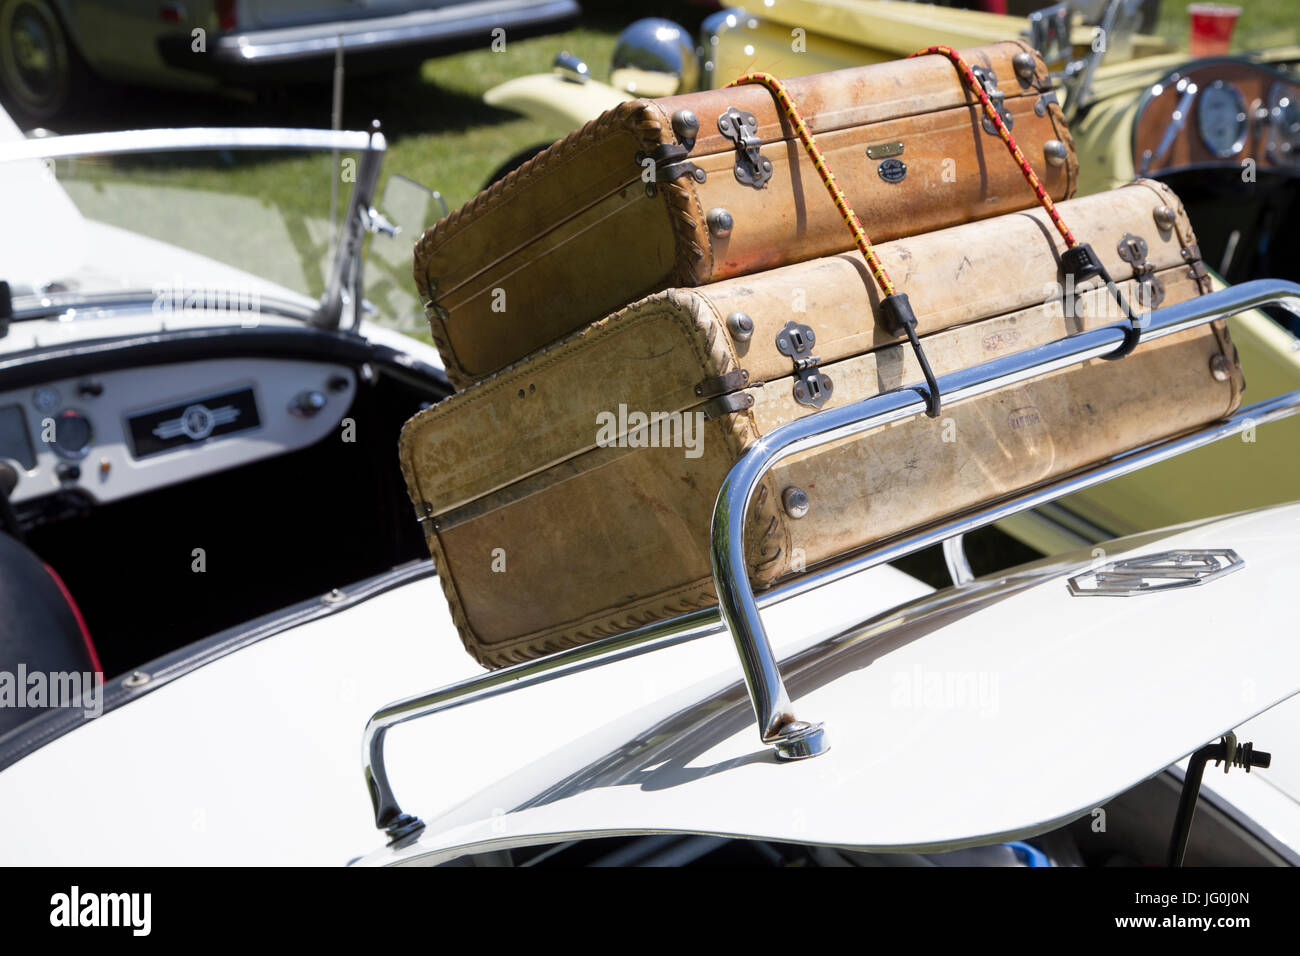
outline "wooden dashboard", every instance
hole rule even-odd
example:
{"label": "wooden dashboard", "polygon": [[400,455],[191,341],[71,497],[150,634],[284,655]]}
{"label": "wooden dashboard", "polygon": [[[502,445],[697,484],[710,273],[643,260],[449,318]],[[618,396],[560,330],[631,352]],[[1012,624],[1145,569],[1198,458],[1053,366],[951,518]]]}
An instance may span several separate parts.
{"label": "wooden dashboard", "polygon": [[1300,84],[1294,76],[1242,60],[1223,59],[1198,62],[1165,78],[1150,89],[1141,103],[1134,129],[1133,158],[1137,175],[1150,176],[1191,169],[1238,167],[1255,170],[1300,174]]}

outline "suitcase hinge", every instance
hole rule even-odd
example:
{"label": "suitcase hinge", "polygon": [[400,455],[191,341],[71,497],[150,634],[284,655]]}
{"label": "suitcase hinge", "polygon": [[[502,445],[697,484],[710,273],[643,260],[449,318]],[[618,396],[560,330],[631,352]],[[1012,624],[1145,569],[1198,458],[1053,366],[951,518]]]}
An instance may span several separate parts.
{"label": "suitcase hinge", "polygon": [[[702,183],[706,181],[706,172],[688,159],[689,150],[686,146],[675,144],[662,144],[654,149],[648,156],[653,162],[655,169],[655,181],[675,180],[687,174],[697,182]],[[648,155],[639,150],[636,155],[637,166],[642,166]]]}
{"label": "suitcase hinge", "polygon": [[1151,309],[1158,308],[1165,296],[1164,284],[1156,277],[1154,268],[1147,259],[1148,246],[1145,240],[1130,233],[1125,233],[1118,244],[1117,251],[1120,258],[1132,265],[1135,277],[1139,283],[1138,303],[1142,308]]}
{"label": "suitcase hinge", "polygon": [[755,403],[753,398],[748,392],[732,392],[712,399],[701,406],[706,421],[711,421],[729,414],[749,409]]}
{"label": "suitcase hinge", "polygon": [[717,125],[720,133],[732,141],[736,148],[735,177],[740,183],[761,190],[772,176],[772,166],[771,161],[761,156],[760,149],[763,141],[757,136],[758,123],[753,113],[741,111],[734,107],[728,107],[718,118]]}
{"label": "suitcase hinge", "polygon": [[799,404],[820,409],[830,397],[833,391],[833,381],[818,369],[819,358],[811,353],[815,340],[815,333],[810,327],[790,320],[776,336],[777,350],[793,359],[795,380],[792,389],[793,397]]}
{"label": "suitcase hinge", "polygon": [[737,391],[747,386],[749,381],[749,373],[745,370],[741,369],[705,379],[695,386],[695,394],[700,397],[708,399],[721,395]]}
{"label": "suitcase hinge", "polygon": [[[1009,131],[1013,125],[1013,117],[1004,105],[1005,93],[998,88],[996,76],[992,70],[981,66],[974,66],[970,69],[979,82]],[[987,115],[982,114],[982,127],[987,133],[996,135],[998,131]]]}

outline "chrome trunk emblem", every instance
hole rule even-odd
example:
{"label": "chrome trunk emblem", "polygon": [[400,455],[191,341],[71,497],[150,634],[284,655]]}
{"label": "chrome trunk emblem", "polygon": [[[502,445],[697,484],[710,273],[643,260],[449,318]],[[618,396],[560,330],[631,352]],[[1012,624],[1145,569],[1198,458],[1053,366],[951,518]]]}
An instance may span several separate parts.
{"label": "chrome trunk emblem", "polygon": [[224,406],[211,410],[200,403],[187,407],[180,417],[161,422],[153,431],[154,435],[163,440],[170,440],[185,435],[193,441],[200,441],[210,436],[216,427],[234,422],[240,417],[240,410],[233,406]]}
{"label": "chrome trunk emblem", "polygon": [[1105,595],[1114,596],[1127,596],[1199,585],[1237,570],[1245,564],[1237,553],[1230,549],[1193,549],[1161,552],[1114,561],[1070,578],[1067,584],[1072,595],[1079,596]]}

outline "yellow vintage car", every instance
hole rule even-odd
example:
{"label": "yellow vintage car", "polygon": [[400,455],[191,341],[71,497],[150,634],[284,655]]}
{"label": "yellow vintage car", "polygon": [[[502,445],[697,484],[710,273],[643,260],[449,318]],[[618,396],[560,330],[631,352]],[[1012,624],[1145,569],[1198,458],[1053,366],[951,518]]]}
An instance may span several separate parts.
{"label": "yellow vintage car", "polygon": [[[763,70],[786,77],[894,59],[937,42],[963,48],[1025,35],[1059,76],[1058,92],[1071,123],[1080,162],[1080,195],[1109,189],[1143,175],[1171,184],[1187,206],[1206,262],[1217,283],[1267,276],[1300,279],[1300,243],[1288,225],[1300,206],[1300,49],[1292,46],[1243,55],[1196,58],[1162,38],[1140,31],[1153,20],[1152,0],[1079,0],[1040,10],[1025,18],[889,0],[766,0],[756,13],[729,7],[706,18],[697,37],[666,19],[639,20],[624,31],[615,47],[609,84],[594,80],[586,66],[562,54],[553,73],[512,79],[485,94],[490,104],[575,127],[625,99],[720,87],[745,71]],[[1044,553],[1211,515],[1227,507],[1245,509],[1287,500],[1294,492],[1288,478],[1300,464],[1300,421],[1291,420],[1236,441],[1219,443],[1013,519],[1003,528]],[[1232,319],[1231,330],[1245,368],[1249,399],[1254,401],[1300,387],[1300,316],[1251,312]],[[1296,464],[1277,468],[1279,455]]]}

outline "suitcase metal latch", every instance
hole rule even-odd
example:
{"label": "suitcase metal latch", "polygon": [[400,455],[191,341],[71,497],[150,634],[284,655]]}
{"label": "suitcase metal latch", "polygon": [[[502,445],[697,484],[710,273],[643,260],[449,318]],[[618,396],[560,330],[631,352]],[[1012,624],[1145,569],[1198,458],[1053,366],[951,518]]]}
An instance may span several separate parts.
{"label": "suitcase metal latch", "polygon": [[1158,308],[1165,296],[1164,284],[1156,277],[1154,268],[1147,259],[1148,246],[1145,240],[1130,233],[1125,233],[1118,244],[1117,250],[1119,257],[1133,267],[1135,279],[1139,282],[1138,301],[1139,307],[1148,310]]}
{"label": "suitcase metal latch", "polygon": [[795,379],[792,390],[793,398],[801,405],[820,409],[833,393],[833,384],[830,378],[818,370],[819,358],[812,354],[812,348],[815,342],[815,334],[809,326],[789,321],[776,337],[777,350],[793,359]]}
{"label": "suitcase metal latch", "polygon": [[[1004,105],[1005,93],[998,88],[996,76],[992,70],[981,66],[972,66],[971,71],[979,81],[989,99],[1009,131],[1012,127],[1014,122],[1011,114]],[[982,113],[982,126],[986,133],[997,135],[997,130],[988,116]]]}
{"label": "suitcase metal latch", "polygon": [[756,189],[763,189],[772,175],[772,163],[760,154],[762,141],[757,135],[758,122],[752,113],[741,111],[734,107],[728,107],[718,118],[717,125],[720,133],[734,143],[736,149],[735,176],[740,183]]}

